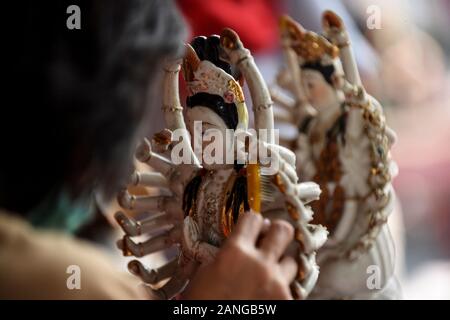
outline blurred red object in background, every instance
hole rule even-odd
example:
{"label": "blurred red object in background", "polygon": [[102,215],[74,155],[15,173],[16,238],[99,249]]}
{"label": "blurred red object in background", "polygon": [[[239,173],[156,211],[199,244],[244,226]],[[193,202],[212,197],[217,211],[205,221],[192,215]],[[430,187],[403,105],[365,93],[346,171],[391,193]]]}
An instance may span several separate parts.
{"label": "blurred red object in background", "polygon": [[203,35],[219,34],[223,28],[229,27],[236,31],[247,48],[254,53],[273,49],[278,47],[277,17],[279,16],[278,2],[273,0],[224,0],[216,1],[194,0],[178,0],[177,2],[191,29],[191,37]]}

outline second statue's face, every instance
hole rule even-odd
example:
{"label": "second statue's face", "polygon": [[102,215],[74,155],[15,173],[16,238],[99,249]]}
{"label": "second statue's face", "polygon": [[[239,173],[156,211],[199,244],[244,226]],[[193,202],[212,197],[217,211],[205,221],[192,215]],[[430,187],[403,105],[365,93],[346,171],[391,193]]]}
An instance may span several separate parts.
{"label": "second statue's face", "polygon": [[343,93],[342,90],[344,75],[342,65],[339,59],[333,59],[332,66],[334,70],[327,82],[327,80],[321,72],[315,69],[306,68],[302,68],[301,73],[301,77],[303,89],[308,100],[311,105],[316,108],[318,112],[325,111],[327,108],[335,106],[341,102]]}
{"label": "second statue's face", "polygon": [[191,140],[192,146],[202,146],[202,156],[201,163],[204,168],[209,170],[214,169],[233,167],[233,164],[226,164],[226,154],[230,155],[234,151],[233,142],[233,132],[229,130],[225,123],[215,112],[208,108],[203,106],[195,106],[192,108],[187,108],[186,113],[187,127],[191,136]]}
{"label": "second statue's face", "polygon": [[336,89],[329,83],[325,79],[323,75],[318,71],[311,69],[303,69],[301,73],[302,75],[302,83],[304,91],[308,100],[310,104],[314,107],[320,112],[332,105],[336,103],[337,99]]}

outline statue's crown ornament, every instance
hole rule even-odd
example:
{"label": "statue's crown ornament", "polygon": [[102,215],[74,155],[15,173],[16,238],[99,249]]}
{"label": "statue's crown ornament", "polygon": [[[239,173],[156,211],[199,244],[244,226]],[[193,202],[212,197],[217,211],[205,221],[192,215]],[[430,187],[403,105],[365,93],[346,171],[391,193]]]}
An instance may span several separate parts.
{"label": "statue's crown ornament", "polygon": [[243,128],[247,128],[248,122],[248,114],[243,92],[242,87],[238,81],[230,74],[210,61],[206,60],[201,60],[194,49],[190,44],[186,44],[186,52],[182,66],[183,74],[186,84],[189,96],[192,96],[198,93],[206,93],[219,96],[223,98],[225,102],[229,104],[234,103],[236,106],[238,114],[238,127]]}
{"label": "statue's crown ornament", "polygon": [[183,69],[189,96],[197,93],[202,92],[221,96],[227,103],[239,103],[244,102],[244,97],[242,88],[238,82],[232,76],[222,69],[216,66],[211,62],[207,60],[200,61],[192,47],[188,43],[186,46],[186,55],[183,64]]}
{"label": "statue's crown ornament", "polygon": [[307,31],[298,23],[288,16],[285,15],[280,18],[280,30],[282,39],[287,40],[288,45],[292,48],[303,61],[304,63],[320,61],[324,59],[333,59],[339,56],[339,48],[331,43],[324,37],[311,31]]}

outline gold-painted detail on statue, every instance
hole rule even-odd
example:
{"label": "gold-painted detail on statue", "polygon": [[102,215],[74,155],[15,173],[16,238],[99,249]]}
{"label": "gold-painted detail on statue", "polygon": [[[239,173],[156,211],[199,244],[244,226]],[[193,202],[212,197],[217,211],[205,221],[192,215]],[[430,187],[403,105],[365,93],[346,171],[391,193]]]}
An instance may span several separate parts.
{"label": "gold-painted detail on statue", "polygon": [[381,111],[374,107],[369,100],[367,103],[357,104],[353,104],[352,107],[357,107],[362,109],[365,126],[364,134],[367,136],[370,142],[370,158],[371,164],[367,178],[367,182],[370,187],[370,192],[366,195],[365,199],[373,196],[377,203],[377,207],[369,209],[367,213],[369,217],[368,228],[365,234],[358,241],[346,254],[347,258],[352,259],[358,258],[361,253],[367,251],[373,244],[380,230],[380,227],[387,222],[387,213],[385,209],[390,199],[389,190],[384,190],[392,178],[389,169],[389,145],[388,138],[386,134],[386,127],[385,118]]}
{"label": "gold-painted detail on statue", "polygon": [[237,102],[241,103],[245,101],[243,92],[241,86],[235,81],[231,79],[229,80],[228,81],[228,90],[230,90],[234,95]]}
{"label": "gold-painted detail on statue", "polygon": [[[320,199],[310,204],[314,212],[314,215],[312,223],[326,226],[331,235],[342,217],[346,198],[344,189],[340,184],[342,173],[341,164],[339,158],[339,153],[338,140],[339,134],[335,134],[328,139],[316,162],[316,174],[313,179],[320,187],[322,191]],[[334,188],[330,188],[330,183],[334,183]]]}
{"label": "gold-painted detail on statue", "polygon": [[280,191],[280,192],[284,194],[286,192],[286,188],[283,182],[282,183],[282,179],[279,174],[275,174],[273,180],[273,182],[277,187]]}
{"label": "gold-painted detail on statue", "polygon": [[339,56],[339,48],[331,43],[323,37],[312,32],[308,32],[304,33],[300,39],[294,44],[292,46],[298,56],[302,57],[306,62],[314,62],[322,59],[326,55],[330,56],[331,58],[335,58]]}

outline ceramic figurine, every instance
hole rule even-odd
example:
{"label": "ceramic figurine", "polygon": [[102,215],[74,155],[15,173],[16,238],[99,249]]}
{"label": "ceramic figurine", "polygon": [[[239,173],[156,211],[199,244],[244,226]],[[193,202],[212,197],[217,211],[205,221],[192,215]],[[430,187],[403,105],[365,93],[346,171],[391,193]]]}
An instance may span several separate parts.
{"label": "ceramic figurine", "polygon": [[317,261],[320,267],[320,276],[311,297],[323,299],[394,298],[398,295],[393,275],[394,269],[394,250],[393,243],[386,221],[392,210],[395,197],[391,182],[396,173],[396,167],[390,156],[390,148],[395,140],[395,133],[387,127],[382,107],[375,99],[367,94],[362,86],[345,27],[341,19],[334,12],[326,11],[323,16],[324,36],[306,30],[287,15],[280,18],[281,39],[287,67],[278,74],[277,81],[278,87],[287,91],[289,95],[282,95],[282,90],[271,88],[272,97],[279,108],[275,113],[275,119],[288,121],[299,129],[297,135],[289,146],[296,153],[298,173],[301,181],[314,181],[320,185],[322,192],[320,199],[312,204],[315,214],[312,222],[326,226],[330,233],[327,241],[317,254]]}
{"label": "ceramic figurine", "polygon": [[[130,184],[157,187],[160,191],[160,196],[135,196],[124,190],[117,199],[123,208],[138,212],[140,219],[134,219],[120,211],[115,217],[127,235],[118,243],[124,254],[140,257],[175,246],[179,248],[178,257],[159,268],[151,270],[135,259],[129,263],[129,270],[145,282],[152,295],[162,299],[170,299],[182,291],[198,264],[210,262],[215,256],[220,246],[230,233],[239,216],[250,209],[271,219],[280,218],[288,221],[295,227],[296,239],[288,249],[288,253],[296,258],[299,264],[298,276],[292,287],[293,295],[299,299],[305,299],[314,287],[318,276],[318,270],[315,260],[315,252],[326,241],[327,233],[325,228],[311,223],[313,212],[306,204],[319,198],[320,190],[317,184],[311,182],[299,183],[295,167],[295,156],[293,152],[274,143],[273,131],[274,122],[270,94],[249,51],[245,49],[236,33],[226,28],[220,36],[197,37],[186,48],[185,59],[167,63],[165,69],[163,108],[167,129],[154,136],[152,143],[146,140],[137,148],[136,159],[149,165],[157,172],[137,172],[133,174]],[[244,78],[248,84],[254,111],[255,129],[269,129],[267,137],[257,136],[258,146],[269,151],[279,164],[277,172],[270,175],[264,175],[264,166],[259,162],[208,164],[197,157],[195,150],[195,121],[202,121],[203,129],[216,129],[224,135],[228,134],[226,129],[240,130],[247,134],[248,116],[242,88]],[[185,149],[189,153],[182,156],[191,163],[176,164],[168,158],[178,144],[173,141],[173,134],[181,130]],[[188,95],[184,115],[179,96],[178,72],[182,69]],[[131,238],[142,234],[150,235],[149,240],[138,244]],[[234,154],[235,146],[224,146],[224,154]],[[169,279],[161,288],[152,286],[165,279]]]}

